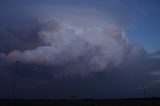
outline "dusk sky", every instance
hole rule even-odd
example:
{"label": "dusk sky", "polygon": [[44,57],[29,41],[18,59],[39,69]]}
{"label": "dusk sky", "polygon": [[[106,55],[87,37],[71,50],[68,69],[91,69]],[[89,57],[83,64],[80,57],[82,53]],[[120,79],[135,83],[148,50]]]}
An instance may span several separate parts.
{"label": "dusk sky", "polygon": [[78,98],[87,99],[91,98],[95,99],[130,98],[137,98],[144,97],[144,88],[146,88],[146,97],[160,97],[160,17],[160,0],[0,0],[0,98],[27,98],[56,99],[65,99],[74,96]]}

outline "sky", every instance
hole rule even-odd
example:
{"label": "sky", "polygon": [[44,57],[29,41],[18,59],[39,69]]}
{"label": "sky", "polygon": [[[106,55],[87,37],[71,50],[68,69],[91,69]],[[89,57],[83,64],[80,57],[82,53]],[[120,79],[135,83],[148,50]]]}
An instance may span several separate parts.
{"label": "sky", "polygon": [[130,98],[137,98],[144,97],[143,90],[147,88],[147,97],[160,97],[160,33],[160,26],[159,22],[160,14],[159,0],[13,0],[0,0],[0,87],[0,98],[20,98],[24,99],[29,98],[38,99],[67,99],[73,96],[82,99],[97,99]]}

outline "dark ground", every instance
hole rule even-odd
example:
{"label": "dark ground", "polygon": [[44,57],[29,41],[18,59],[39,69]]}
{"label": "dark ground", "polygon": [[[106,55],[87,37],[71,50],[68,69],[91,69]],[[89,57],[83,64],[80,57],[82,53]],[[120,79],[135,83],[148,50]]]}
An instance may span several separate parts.
{"label": "dark ground", "polygon": [[149,98],[147,99],[112,99],[114,100],[110,99],[111,100],[107,99],[94,99],[88,100],[90,99],[86,100],[87,99],[83,100],[39,100],[41,99],[35,100],[36,99],[32,100],[27,99],[25,100],[10,100],[4,99],[2,100],[1,98],[0,102],[0,106],[160,106],[160,98]]}

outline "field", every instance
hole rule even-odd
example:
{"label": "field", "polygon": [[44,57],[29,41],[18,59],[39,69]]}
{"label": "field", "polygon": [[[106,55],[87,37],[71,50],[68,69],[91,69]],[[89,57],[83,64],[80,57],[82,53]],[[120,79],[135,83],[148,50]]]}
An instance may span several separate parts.
{"label": "field", "polygon": [[0,102],[0,106],[160,106],[160,98],[150,98],[146,99],[115,99],[111,100],[107,99],[88,100],[90,99],[86,100],[39,100],[41,99],[37,100],[10,100],[4,99],[2,100],[1,98]]}

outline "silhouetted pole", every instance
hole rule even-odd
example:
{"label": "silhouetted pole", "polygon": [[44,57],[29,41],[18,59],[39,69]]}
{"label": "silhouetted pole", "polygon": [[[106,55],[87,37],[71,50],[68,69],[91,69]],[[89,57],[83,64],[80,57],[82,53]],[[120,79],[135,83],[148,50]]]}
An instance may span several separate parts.
{"label": "silhouetted pole", "polygon": [[13,83],[13,88],[12,95],[13,99],[16,99],[16,93],[17,81],[17,76],[18,68],[18,64],[21,62],[17,61],[16,62],[16,68],[14,72]]}
{"label": "silhouetted pole", "polygon": [[144,94],[144,98],[148,97],[147,96],[147,91],[146,93],[147,88],[145,87],[143,88]]}

